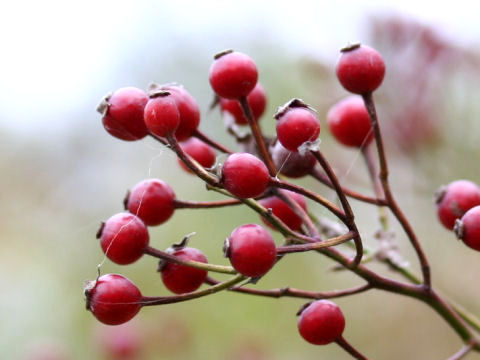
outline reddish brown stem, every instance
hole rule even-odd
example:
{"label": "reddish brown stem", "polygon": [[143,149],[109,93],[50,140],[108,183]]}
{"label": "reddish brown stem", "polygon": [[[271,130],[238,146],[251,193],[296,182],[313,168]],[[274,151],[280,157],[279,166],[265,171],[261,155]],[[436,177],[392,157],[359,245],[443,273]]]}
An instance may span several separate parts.
{"label": "reddish brown stem", "polygon": [[292,198],[288,193],[278,191],[277,189],[273,189],[273,193],[283,201],[294,211],[296,215],[300,217],[307,228],[310,236],[317,238],[321,240],[319,233],[313,222],[303,208],[294,200]]}
{"label": "reddish brown stem", "polygon": [[310,251],[337,245],[355,238],[357,235],[353,230],[343,235],[326,240],[321,242],[317,242],[304,244],[293,245],[281,246],[277,247],[277,254],[285,254],[297,252],[303,252]]}
{"label": "reddish brown stem", "polygon": [[185,201],[176,199],[174,202],[174,207],[177,209],[204,209],[222,207],[232,206],[244,204],[240,200],[236,199],[231,199],[215,201]]}
{"label": "reddish brown stem", "polygon": [[368,360],[368,358],[363,355],[356,349],[344,339],[344,337],[343,336],[338,339],[335,342],[353,357],[356,359],[361,360]]}
{"label": "reddish brown stem", "polygon": [[337,206],[333,203],[327,199],[309,190],[297,185],[273,178],[270,178],[270,185],[276,187],[281,188],[295,192],[305,196],[322,205],[325,207],[341,220],[344,224],[347,221],[345,213]]}
{"label": "reddish brown stem", "polygon": [[194,138],[195,137],[212,147],[220,151],[221,152],[228,154],[232,154],[233,152],[225,146],[217,142],[209,137],[198,129],[197,128],[193,134]]}
{"label": "reddish brown stem", "polygon": [[363,246],[360,235],[354,220],[354,214],[338,180],[334,172],[326,159],[320,151],[311,151],[311,152],[317,160],[327,175],[334,188],[341,203],[346,216],[345,219],[345,224],[349,229],[355,233],[354,239],[356,250],[356,255],[353,261],[353,266],[358,266],[360,263],[363,256]]}
{"label": "reddish brown stem", "polygon": [[207,183],[213,186],[218,186],[219,181],[218,181],[217,177],[208,172],[201,166],[197,163],[192,160],[183,150],[179,145],[177,139],[172,135],[168,135],[167,138],[168,144],[171,148],[184,163],[187,167],[193,171],[196,175]]}
{"label": "reddish brown stem", "polygon": [[429,263],[413,229],[394,198],[390,188],[388,177],[389,172],[382,137],[374,103],[371,92],[363,95],[363,99],[366,107],[369,114],[376,142],[380,168],[379,176],[380,180],[387,204],[390,209],[401,225],[411,243],[414,248],[420,263],[423,277],[423,283],[427,288],[431,288],[431,276]]}
{"label": "reddish brown stem", "polygon": [[[260,296],[276,298],[287,297],[310,299],[329,299],[349,296],[352,295],[367,291],[372,288],[368,283],[360,286],[348,289],[323,292],[312,292],[289,287],[265,290],[251,288],[243,286],[235,286],[229,289],[229,290],[241,293]],[[207,284],[214,285],[220,283],[216,280],[207,276],[205,281]]]}
{"label": "reddish brown stem", "polygon": [[[383,199],[370,197],[359,193],[347,188],[342,187],[342,191],[348,196],[363,202],[373,204],[378,206],[387,205]],[[321,173],[317,168],[313,168],[310,174],[313,177],[325,185],[333,189],[333,185],[325,174]]]}
{"label": "reddish brown stem", "polygon": [[475,342],[471,342],[473,343],[468,344],[463,347],[456,353],[447,359],[448,360],[460,360],[464,358],[470,351],[472,351],[475,345]]}
{"label": "reddish brown stem", "polygon": [[262,159],[265,163],[268,169],[270,176],[275,177],[277,174],[276,168],[266,146],[262,133],[259,127],[258,123],[254,118],[246,96],[239,98],[238,100],[246,118],[247,118],[250,127],[255,140],[258,147],[259,152]]}

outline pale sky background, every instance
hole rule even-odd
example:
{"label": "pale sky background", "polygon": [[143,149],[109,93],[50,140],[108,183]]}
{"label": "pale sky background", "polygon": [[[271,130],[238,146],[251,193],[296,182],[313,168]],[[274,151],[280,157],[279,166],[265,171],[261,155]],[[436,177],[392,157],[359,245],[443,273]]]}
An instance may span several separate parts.
{"label": "pale sky background", "polygon": [[480,35],[480,11],[476,2],[463,0],[453,2],[411,0],[325,1],[296,0],[292,2],[280,1],[147,1],[46,1],[4,1],[0,6],[0,33],[2,54],[0,58],[0,126],[19,132],[35,131],[55,121],[57,129],[68,125],[68,119],[61,120],[77,108],[90,106],[91,99],[87,96],[100,87],[105,87],[108,76],[118,59],[125,55],[125,49],[133,49],[152,41],[167,49],[175,46],[180,38],[221,50],[230,38],[236,38],[249,31],[262,32],[296,54],[310,54],[327,57],[337,54],[340,46],[361,36],[365,14],[394,11],[410,15],[427,23],[439,26],[445,34],[465,43],[479,43]]}

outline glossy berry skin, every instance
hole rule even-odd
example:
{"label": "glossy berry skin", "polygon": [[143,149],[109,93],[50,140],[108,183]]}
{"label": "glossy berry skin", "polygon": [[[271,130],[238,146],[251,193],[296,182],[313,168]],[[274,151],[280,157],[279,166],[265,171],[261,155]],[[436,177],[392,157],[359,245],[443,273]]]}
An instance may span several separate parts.
{"label": "glossy berry skin", "polygon": [[186,89],[181,86],[175,85],[166,85],[161,88],[169,91],[176,102],[180,117],[180,121],[178,127],[175,132],[175,136],[178,141],[183,141],[191,137],[198,127],[200,122],[200,112],[199,107],[196,101],[190,93]]}
{"label": "glossy berry skin", "polygon": [[[207,271],[183,265],[167,262],[161,269],[161,277],[164,284],[170,291],[176,294],[181,294],[196,291],[204,281],[207,275]],[[186,247],[181,249],[176,250],[171,254],[183,260],[191,260],[206,263],[208,262],[204,254],[199,250],[195,248]]]}
{"label": "glossy berry skin", "polygon": [[302,311],[298,319],[298,328],[301,335],[307,342],[317,345],[326,345],[340,338],[341,337],[345,327],[345,320],[341,309],[334,303],[328,300],[319,300],[313,302]]}
{"label": "glossy berry skin", "polygon": [[314,141],[318,138],[320,131],[320,124],[317,117],[312,110],[302,107],[295,107],[287,110],[277,118],[276,130],[279,142],[287,149],[294,152],[297,152],[299,146],[308,141]]}
{"label": "glossy berry skin", "polygon": [[259,277],[264,275],[272,268],[276,261],[276,248],[274,240],[268,231],[260,225],[254,224],[247,224],[238,227],[231,233],[230,237],[226,240],[225,249],[226,256],[229,258],[232,265],[241,275],[252,277]]}
{"label": "glossy berry skin", "polygon": [[452,182],[445,187],[441,187],[436,193],[437,213],[438,217],[441,222],[447,229],[452,230],[456,219],[460,219],[468,210],[475,206],[480,205],[480,188],[473,182],[466,180],[458,180]]}
{"label": "glossy berry skin", "polygon": [[370,93],[377,89],[382,83],[385,73],[385,64],[381,55],[373,48],[363,45],[352,45],[342,50],[342,53],[336,65],[336,74],[340,82],[345,89],[353,93],[360,95]]}
{"label": "glossy berry skin", "polygon": [[[276,196],[271,196],[258,201],[262,206],[268,209],[270,208],[275,216],[276,216],[292,230],[297,231],[301,229],[302,221],[300,217],[282,200]],[[283,193],[286,194],[292,198],[303,210],[307,211],[307,205],[305,199],[302,195],[290,191],[284,190],[279,190]],[[277,229],[262,217],[262,221],[268,226],[275,230]]]}
{"label": "glossy berry skin", "polygon": [[[263,114],[265,110],[266,106],[266,94],[263,86],[258,82],[254,89],[248,94],[247,99],[249,105],[252,111],[253,117],[255,121],[258,121]],[[238,101],[239,100],[235,100],[220,98],[220,106],[223,112],[228,112],[234,118],[234,122],[238,125],[248,125],[248,121]]]}
{"label": "glossy berry skin", "polygon": [[174,96],[165,94],[151,98],[145,106],[144,115],[145,124],[152,133],[160,137],[173,136],[180,123],[180,115],[175,98]]}
{"label": "glossy berry skin", "polygon": [[143,118],[144,110],[145,106],[148,101],[148,96],[143,90],[133,87],[125,87],[118,90],[111,95],[106,97],[99,106],[98,110],[104,114],[102,121],[104,128],[113,136],[126,141],[132,141],[141,139],[147,135],[148,131]]}
{"label": "glossy berry skin", "polygon": [[161,224],[165,222],[173,215],[175,208],[175,194],[172,188],[165,182],[159,179],[146,179],[136,184],[128,194],[125,200],[125,205],[126,209],[140,218],[147,226],[153,226]]}
{"label": "glossy berry skin", "polygon": [[[216,154],[213,148],[206,144],[202,141],[196,138],[191,138],[186,141],[181,143],[180,145],[184,152],[194,159],[201,165],[206,168],[211,168],[215,164],[216,160]],[[178,159],[178,162],[182,168],[189,173],[193,173],[184,163],[181,159]]]}
{"label": "glossy berry skin", "polygon": [[209,70],[209,80],[212,87],[215,92],[219,97],[229,99],[238,99],[248,95],[254,88],[258,79],[258,70],[253,60],[248,55],[238,52],[233,52],[229,51],[217,55]]}
{"label": "glossy berry skin", "polygon": [[373,133],[369,115],[362,99],[356,96],[352,96],[344,99],[335,104],[329,111],[327,115],[327,122],[331,132],[337,141],[346,146],[359,148],[366,145],[372,141],[373,137]]}
{"label": "glossy berry skin", "polygon": [[139,217],[129,213],[119,213],[109,218],[102,226],[97,234],[103,251],[110,260],[118,264],[123,265],[131,264],[139,259],[143,254],[145,249],[149,243],[149,234],[145,225]]}
{"label": "glossy berry skin", "polygon": [[455,231],[457,235],[466,245],[475,250],[480,251],[480,205],[472,208],[467,211],[463,216],[455,225]]}
{"label": "glossy berry skin", "polygon": [[269,184],[270,178],[268,170],[263,162],[256,157],[248,153],[235,153],[228,156],[222,168],[222,183],[226,190],[227,190],[235,196],[242,198],[249,198],[261,195],[267,188]]}
{"label": "glossy berry skin", "polygon": [[277,142],[271,151],[272,155],[272,159],[277,169],[284,175],[291,178],[300,178],[305,176],[309,174],[312,170],[316,164],[316,160],[314,156],[309,152],[307,152],[303,155],[298,152],[292,152],[286,149],[282,146],[280,142]]}
{"label": "glossy berry skin", "polygon": [[126,322],[133,318],[140,310],[142,295],[136,285],[127,278],[121,275],[115,274],[107,274],[100,277],[95,281],[91,281],[86,285],[85,292],[87,300],[87,309],[91,311],[96,318],[101,322],[108,325],[118,325]]}

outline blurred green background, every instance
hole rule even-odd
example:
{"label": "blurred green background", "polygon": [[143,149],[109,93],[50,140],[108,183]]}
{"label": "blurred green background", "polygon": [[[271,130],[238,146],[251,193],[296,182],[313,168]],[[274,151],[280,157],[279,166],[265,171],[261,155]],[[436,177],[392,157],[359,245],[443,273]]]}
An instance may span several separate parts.
{"label": "blurred green background", "polygon": [[[432,195],[440,185],[462,177],[480,183],[478,168],[480,149],[478,89],[480,54],[476,49],[480,32],[475,25],[474,10],[456,4],[455,11],[443,5],[428,12],[430,2],[417,1],[396,5],[378,1],[356,2],[352,0],[320,4],[313,1],[279,2],[162,1],[10,2],[0,6],[0,28],[4,42],[0,73],[0,144],[1,198],[0,215],[2,294],[0,301],[1,330],[0,343],[1,359],[108,359],[105,348],[115,328],[101,326],[85,309],[82,282],[94,278],[103,254],[94,235],[101,221],[120,211],[126,190],[144,178],[157,177],[171,183],[179,199],[198,200],[220,198],[206,191],[200,181],[180,170],[171,151],[148,139],[128,144],[106,134],[95,108],[102,95],[123,86],[146,87],[150,81],[182,83],[199,102],[202,113],[201,130],[231,147],[235,146],[225,133],[220,113],[207,111],[213,95],[208,83],[208,69],[215,53],[229,47],[249,54],[258,64],[261,81],[269,94],[267,112],[262,121],[266,133],[273,134],[275,108],[296,96],[317,107],[322,125],[322,148],[345,185],[370,194],[368,179],[360,154],[333,143],[324,120],[328,107],[347,94],[335,81],[333,68],[340,48],[348,42],[359,40],[378,48],[387,62],[387,78],[376,96],[390,162],[392,187],[418,234],[432,265],[434,285],[476,314],[480,314],[477,280],[479,254],[468,249],[437,223]],[[269,299],[231,293],[223,293],[190,302],[145,309],[124,329],[127,338],[137,336],[143,359],[347,359],[351,358],[335,345],[316,347],[304,342],[297,333],[295,313],[304,301],[296,299]],[[410,299],[373,290],[364,294],[337,300],[347,317],[346,338],[372,359],[445,359],[462,346],[457,336],[430,308]],[[202,249],[212,263],[228,264],[221,252],[223,241],[237,225],[260,220],[244,207],[225,210],[179,210],[167,224],[151,229],[151,245],[163,249],[195,230],[191,245]],[[346,288],[362,282],[348,272],[331,272],[332,262],[316,254],[295,254],[283,259],[257,286],[261,288],[291,286],[317,291]],[[145,295],[166,295],[153,259],[145,257],[133,265],[122,267],[105,261],[101,273],[118,272],[132,279]],[[353,201],[360,230],[369,247],[376,248],[373,235],[378,226],[376,209]],[[417,273],[417,262],[406,240],[392,219],[401,251]],[[334,194],[308,178],[298,182],[335,200]],[[373,264],[371,268],[395,277],[383,265]],[[327,215],[322,208],[308,204],[317,216]]]}

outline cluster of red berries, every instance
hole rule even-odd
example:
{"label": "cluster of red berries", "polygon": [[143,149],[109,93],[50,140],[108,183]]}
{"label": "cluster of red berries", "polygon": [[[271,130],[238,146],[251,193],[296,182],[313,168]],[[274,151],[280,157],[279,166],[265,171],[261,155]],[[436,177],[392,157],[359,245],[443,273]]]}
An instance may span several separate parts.
{"label": "cluster of red berries", "polygon": [[[258,153],[240,152],[232,154],[199,132],[200,112],[195,99],[181,86],[173,84],[151,86],[147,92],[134,88],[123,88],[106,97],[99,106],[105,129],[112,135],[123,140],[137,140],[149,135],[166,144],[176,151],[183,168],[240,200],[256,197],[260,206],[267,210],[261,218],[267,226],[278,231],[277,223],[272,218],[280,220],[289,231],[302,232],[305,222],[301,215],[307,211],[307,201],[297,192],[277,188],[276,171],[288,177],[296,178],[311,174],[317,162],[313,151],[320,133],[320,125],[316,112],[299,99],[292,99],[275,113],[277,141],[270,140],[267,154],[263,153],[257,140]],[[98,233],[101,246],[106,256],[115,263],[124,265],[133,263],[145,254],[153,255],[161,253],[149,246],[148,226],[156,226],[165,222],[185,203],[176,199],[173,189],[161,179],[147,179],[134,186],[125,199],[125,212],[114,215],[103,224]],[[359,148],[367,146],[374,138],[371,118],[361,97],[372,93],[382,82],[385,72],[385,65],[379,53],[368,46],[353,45],[343,49],[336,68],[338,78],[344,88],[355,94],[340,101],[331,108],[326,117],[331,133],[342,145]],[[228,120],[238,125],[250,125],[253,129],[265,110],[266,96],[264,88],[259,84],[257,67],[251,58],[239,52],[226,51],[217,55],[210,69],[210,83]],[[136,315],[143,305],[147,305],[152,298],[144,297],[134,283],[121,275],[107,274],[86,285],[87,307],[101,322],[112,325],[124,323]],[[278,248],[267,229],[258,224],[245,224],[234,229],[224,244],[224,252],[236,272],[246,278],[258,279],[272,269],[278,258]],[[451,230],[457,220],[456,232],[467,245],[480,250],[478,218],[480,214],[480,189],[475,184],[465,181],[451,183],[438,197],[438,214],[443,224]],[[201,251],[182,242],[162,253],[159,269],[163,283],[172,292],[179,295],[194,293],[206,281],[210,265]],[[299,312],[298,327],[301,337],[313,344],[326,344],[341,340],[346,321],[338,306],[327,300],[318,300],[307,305]],[[215,149],[229,153],[222,165],[217,164]]]}
{"label": "cluster of red berries", "polygon": [[437,191],[435,197],[437,205],[437,214],[440,221],[447,229],[454,231],[457,237],[463,241],[466,245],[475,250],[480,251],[480,187],[476,184],[467,180],[456,180],[445,186],[440,187]]}

